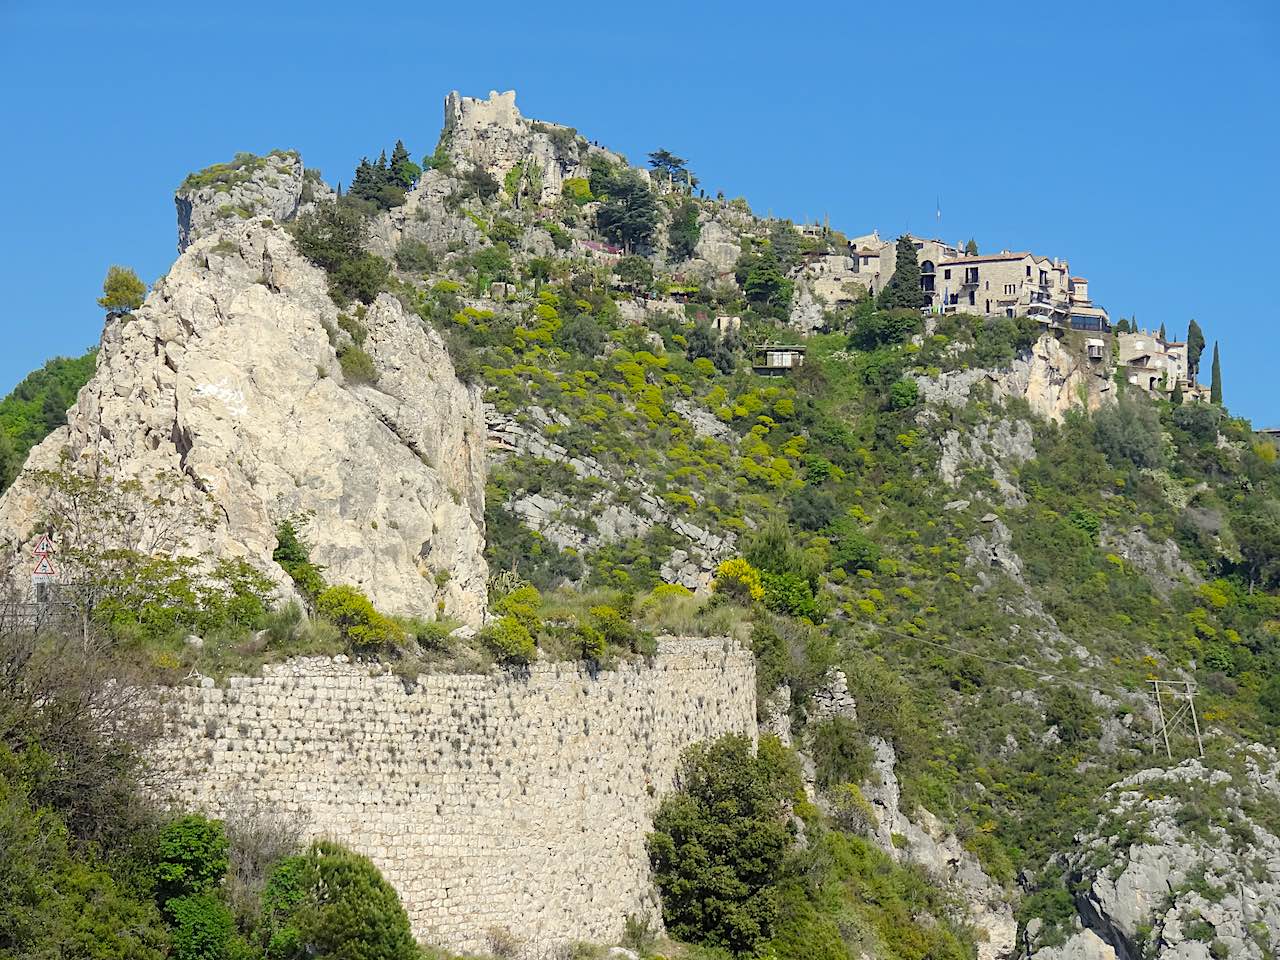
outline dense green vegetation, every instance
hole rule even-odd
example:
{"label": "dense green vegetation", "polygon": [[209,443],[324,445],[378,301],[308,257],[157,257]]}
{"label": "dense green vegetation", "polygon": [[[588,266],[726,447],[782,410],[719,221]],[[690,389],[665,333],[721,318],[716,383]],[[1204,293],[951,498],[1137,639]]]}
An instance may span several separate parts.
{"label": "dense green vegetation", "polygon": [[66,410],[74,403],[79,390],[92,375],[96,361],[96,348],[77,358],[54,358],[22,380],[7,397],[0,401],[0,493],[9,486],[31,448],[57,427],[66,423]]}
{"label": "dense green vegetation", "polygon": [[[298,587],[303,603],[272,611],[261,573],[230,563],[199,574],[188,564],[127,550],[95,528],[81,530],[63,559],[86,574],[85,627],[113,656],[171,678],[193,665],[214,676],[308,650],[382,658],[406,674],[421,668],[521,670],[538,657],[582,660],[596,666],[653,654],[660,632],[732,636],[755,652],[760,704],[785,684],[797,747],[728,739],[690,752],[677,791],[662,801],[649,847],[667,928],[693,956],[952,958],[973,955],[960,904],[874,843],[874,815],[866,799],[875,740],[893,748],[905,812],[936,814],[1010,897],[1053,929],[1071,914],[1059,853],[1102,815],[1096,800],[1119,776],[1153,764],[1140,714],[1150,676],[1197,678],[1212,763],[1237,772],[1236,742],[1275,743],[1280,714],[1280,475],[1276,447],[1221,408],[1221,365],[1215,343],[1210,405],[1155,400],[1117,380],[1118,402],[1046,423],[981,380],[956,406],[924,405],[929,381],[945,373],[1001,369],[1035,342],[1042,328],[1024,319],[920,315],[919,277],[911,241],[898,242],[898,272],[879,297],[826,312],[825,332],[804,338],[806,361],[783,379],[755,376],[744,344],[802,339],[788,324],[797,273],[808,257],[841,249],[841,236],[753,218],[744,203],[695,197],[685,161],[664,150],[651,154],[652,180],[593,154],[586,177],[569,178],[554,203],[540,205],[543,170],[519,163],[500,179],[476,166],[453,178],[445,207],[479,241],[432,244],[406,233],[391,262],[368,252],[369,218],[400,204],[419,171],[398,142],[389,160],[362,161],[346,197],[308,212],[291,228],[299,250],[328,273],[331,296],[345,310],[329,334],[348,380],[378,381],[364,343],[364,306],[386,291],[444,337],[460,378],[480,385],[494,410],[555,447],[554,457],[515,453],[492,463],[485,496],[491,619],[474,638],[456,638],[447,619],[386,617],[358,590],[328,582],[307,547],[305,516],[280,524],[274,557]],[[65,750],[95,749],[120,761],[91,784],[62,784],[46,707],[31,704],[0,742],[0,827],[23,852],[0,883],[33,903],[34,876],[57,877],[59,894],[0,951],[87,935],[122,946],[104,956],[298,957],[341,951],[350,927],[376,929],[378,956],[412,956],[398,903],[366,861],[327,846],[282,850],[258,879],[234,880],[235,838],[199,819],[117,825],[103,812],[130,789],[132,755],[91,727]],[[16,456],[49,431],[93,360],[51,362],[0,405],[0,422]],[[708,594],[665,582],[664,567],[699,549],[685,524],[724,538]],[[136,492],[107,478],[87,488],[56,470],[40,477],[62,530],[71,494],[120,505]],[[706,221],[734,224],[741,246],[731,274],[714,275],[690,262]],[[982,450],[993,429],[1025,422],[1031,439],[1024,456],[958,457],[952,484],[941,479],[943,448]],[[816,717],[813,698],[832,668],[844,671],[857,716]],[[535,494],[562,505],[553,529],[529,526],[518,507]],[[1152,558],[1171,542],[1188,573],[1169,577]],[[809,802],[797,773],[801,750],[812,763],[817,803]],[[1018,562],[993,562],[992,541],[1003,527]],[[235,183],[244,164],[198,176],[199,183]],[[423,165],[452,177],[445,140]],[[1206,342],[1194,321],[1187,336],[1194,369]],[[77,891],[116,877],[91,909]],[[712,320],[741,317],[741,333],[720,336]],[[1064,351],[1082,353],[1080,335],[1060,330]],[[200,509],[182,515],[177,530],[202,524]]]}

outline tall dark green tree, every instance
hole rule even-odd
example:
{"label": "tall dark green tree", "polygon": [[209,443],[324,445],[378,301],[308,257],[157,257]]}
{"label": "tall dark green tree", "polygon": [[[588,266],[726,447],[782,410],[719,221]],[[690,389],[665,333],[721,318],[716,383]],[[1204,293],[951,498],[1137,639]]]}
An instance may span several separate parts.
{"label": "tall dark green tree", "polygon": [[648,154],[651,168],[667,174],[670,179],[683,178],[683,174],[686,169],[686,160],[675,155],[664,149],[660,149]]}
{"label": "tall dark green tree", "polygon": [[1199,363],[1205,344],[1204,334],[1196,320],[1192,319],[1189,324],[1187,341],[1189,377],[1194,381],[1199,369]]}
{"label": "tall dark green tree", "polygon": [[1213,404],[1221,406],[1223,401],[1223,390],[1218,341],[1215,341],[1212,360],[1210,398]]}
{"label": "tall dark green tree", "polygon": [[895,272],[880,294],[879,305],[881,309],[907,308],[918,308],[924,305],[925,299],[920,283],[920,270],[915,247],[909,236],[903,235],[897,240]]}
{"label": "tall dark green tree", "polygon": [[397,139],[389,164],[389,171],[392,177],[393,181],[406,188],[410,188],[421,173],[421,167],[412,160],[409,152],[402,140]]}
{"label": "tall dark green tree", "polygon": [[657,204],[652,191],[636,172],[627,170],[608,183],[608,197],[597,214],[597,226],[604,235],[619,244],[628,252],[647,245],[651,240],[657,219]]}
{"label": "tall dark green tree", "polygon": [[979,249],[976,240],[972,238],[970,238],[965,245],[964,252],[966,256],[977,256],[979,253]]}
{"label": "tall dark green tree", "polygon": [[1165,323],[1162,322],[1159,328],[1158,334],[1159,338],[1162,343],[1167,343],[1168,341]]}

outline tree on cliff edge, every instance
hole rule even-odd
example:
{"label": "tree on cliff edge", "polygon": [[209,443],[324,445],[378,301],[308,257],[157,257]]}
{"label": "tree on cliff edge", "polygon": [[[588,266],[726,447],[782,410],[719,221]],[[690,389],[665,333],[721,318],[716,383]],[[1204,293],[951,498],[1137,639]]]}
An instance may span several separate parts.
{"label": "tree on cliff edge", "polygon": [[97,300],[98,305],[107,310],[109,315],[118,316],[128,314],[142,306],[146,293],[146,286],[132,269],[118,265],[111,265],[103,282],[103,296]]}

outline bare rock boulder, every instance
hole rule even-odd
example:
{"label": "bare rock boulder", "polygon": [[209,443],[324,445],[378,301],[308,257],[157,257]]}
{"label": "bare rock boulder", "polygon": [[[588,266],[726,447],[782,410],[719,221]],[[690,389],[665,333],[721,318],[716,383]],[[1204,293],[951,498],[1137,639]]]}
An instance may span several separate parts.
{"label": "bare rock boulder", "polygon": [[311,513],[306,535],[328,581],[358,586],[386,613],[435,614],[439,609],[468,623],[481,622],[487,574],[483,556],[485,430],[479,391],[458,381],[443,342],[389,295],[382,294],[364,314],[364,348],[378,374],[373,383],[347,380],[334,347],[344,343],[323,272],[304,259],[278,224],[236,218],[195,239],[134,315],[109,320],[102,337],[96,372],[68,413],[68,422],[34,449],[22,474],[0,501],[0,565],[16,584],[26,574],[26,543],[42,512],[42,493],[31,472],[56,467],[64,450],[78,463],[107,464],[115,475],[153,485],[163,477],[190,501],[213,501],[213,528],[191,530],[182,551],[206,561],[241,557],[276,580],[282,597],[292,593],[291,581],[272,560],[278,525],[283,519]]}

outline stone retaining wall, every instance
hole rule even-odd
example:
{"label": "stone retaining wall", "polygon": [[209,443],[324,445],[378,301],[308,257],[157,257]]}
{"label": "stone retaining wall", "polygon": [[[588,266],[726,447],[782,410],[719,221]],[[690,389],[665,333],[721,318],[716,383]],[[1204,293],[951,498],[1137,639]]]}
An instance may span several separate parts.
{"label": "stone retaining wall", "polygon": [[180,688],[166,692],[166,730],[153,755],[175,802],[220,816],[263,807],[298,819],[308,837],[330,836],[371,857],[399,892],[418,938],[458,950],[485,950],[491,929],[504,928],[525,939],[527,955],[543,955],[569,941],[617,942],[627,914],[654,914],[655,905],[644,842],[657,802],[672,783],[681,751],[693,742],[736,731],[756,736],[754,663],[750,654],[725,639],[664,639],[652,663],[630,663],[594,675],[576,663],[535,664],[526,674],[428,675],[409,680],[339,658],[306,658],[264,669],[261,677],[232,678],[224,688]]}

